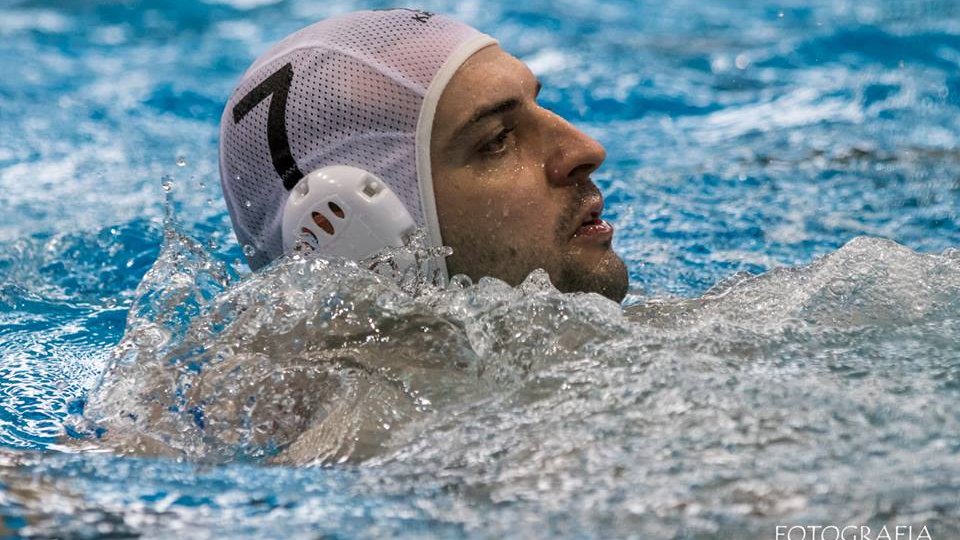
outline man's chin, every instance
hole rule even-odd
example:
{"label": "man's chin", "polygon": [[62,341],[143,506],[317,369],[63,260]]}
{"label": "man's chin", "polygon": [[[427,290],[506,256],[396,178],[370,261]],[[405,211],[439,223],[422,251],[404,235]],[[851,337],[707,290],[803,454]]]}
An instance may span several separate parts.
{"label": "man's chin", "polygon": [[563,292],[592,292],[600,294],[618,303],[622,302],[627,293],[629,284],[626,266],[622,259],[612,249],[607,251],[601,259],[587,264],[577,261],[564,266],[556,283],[557,288]]}

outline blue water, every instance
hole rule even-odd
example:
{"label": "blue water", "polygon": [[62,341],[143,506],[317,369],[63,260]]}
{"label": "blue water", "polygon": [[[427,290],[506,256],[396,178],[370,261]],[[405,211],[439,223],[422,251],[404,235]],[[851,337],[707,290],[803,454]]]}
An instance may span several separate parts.
{"label": "blue water", "polygon": [[[8,451],[0,461],[4,534],[42,534],[246,537],[514,536],[769,537],[772,523],[885,520],[935,524],[944,535],[960,529],[960,446],[957,441],[960,355],[955,253],[936,260],[922,257],[960,246],[960,5],[950,0],[583,2],[424,2],[419,7],[452,15],[497,37],[505,49],[526,61],[543,81],[542,102],[605,144],[609,159],[595,176],[617,231],[615,246],[629,267],[632,286],[627,303],[660,316],[659,306],[693,301],[727,278],[827,260],[795,283],[775,274],[765,282],[796,293],[817,279],[871,284],[804,305],[801,319],[832,326],[860,315],[865,324],[790,341],[788,324],[769,334],[769,320],[732,337],[742,323],[715,319],[718,339],[705,330],[664,338],[651,330],[627,345],[619,358],[643,358],[667,342],[677,365],[709,358],[752,365],[746,373],[707,370],[684,376],[666,368],[620,372],[628,383],[605,380],[578,422],[603,424],[596,432],[547,421],[555,433],[517,442],[520,431],[456,432],[466,441],[495,440],[508,454],[512,444],[528,452],[528,460],[492,452],[429,458],[429,448],[413,445],[380,464],[306,469],[245,463],[201,466],[186,461],[61,452],[67,415],[83,411],[86,397],[123,335],[138,284],[160,255],[168,199],[179,230],[198,241],[241,281],[246,275],[220,193],[217,169],[217,126],[223,104],[241,72],[271,43],[315,20],[359,7],[386,7],[390,4],[275,0],[95,3],[12,0],[0,7],[0,294],[0,442]],[[715,384],[726,384],[756,407],[796,413],[807,433],[822,421],[824,433],[848,442],[834,455],[811,443],[786,449],[735,443],[699,424],[689,433],[643,427],[644,411],[627,397],[666,390],[650,381],[672,381],[703,409],[731,410]],[[512,403],[468,418],[523,423]],[[805,402],[803,388],[829,387],[835,376],[874,386],[839,386]],[[737,305],[748,312],[767,298],[746,286]],[[806,381],[779,395],[762,384],[793,376]],[[557,434],[569,428],[584,444],[558,452]],[[839,249],[859,235],[890,239],[910,249],[869,242]],[[841,389],[864,399],[856,411],[844,409]],[[756,425],[733,416],[732,432],[747,433]],[[935,305],[918,320],[899,314]],[[550,465],[565,455],[586,465]],[[877,471],[856,488],[857,471]],[[616,436],[618,418],[634,427]],[[558,409],[579,401],[542,401]],[[650,416],[664,421],[683,407]],[[652,327],[678,325],[668,317]],[[867,441],[880,438],[872,455]]]}

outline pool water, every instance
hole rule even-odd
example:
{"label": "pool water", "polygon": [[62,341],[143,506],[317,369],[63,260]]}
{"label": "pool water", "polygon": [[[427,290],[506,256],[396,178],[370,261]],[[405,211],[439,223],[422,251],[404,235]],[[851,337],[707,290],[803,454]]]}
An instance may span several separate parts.
{"label": "pool water", "polygon": [[[925,526],[936,539],[960,535],[960,203],[960,4],[947,0],[908,1],[422,2],[418,7],[451,15],[499,38],[504,48],[527,62],[545,85],[540,101],[605,144],[609,159],[595,175],[633,284],[624,309],[593,295],[560,295],[536,273],[517,289],[492,280],[412,295],[359,269],[303,259],[250,276],[231,232],[217,174],[217,129],[222,106],[241,72],[271,43],[313,21],[352,9],[390,4],[269,0],[144,1],[67,3],[13,0],[0,6],[0,128],[0,504],[4,536],[149,537],[503,537],[770,538],[781,524]],[[316,353],[289,332],[296,326],[375,359],[410,358],[420,363],[401,371],[386,361],[369,369],[405,386],[399,402],[376,401],[371,411],[403,420],[379,429],[383,447],[366,461],[308,467],[268,463],[274,451],[251,436],[234,442],[215,434],[211,416],[176,400],[196,385],[194,366],[268,339],[278,373],[302,368],[286,360]],[[178,450],[174,458],[150,458],[75,451],[103,430],[148,430]],[[153,425],[110,423],[117,411],[163,405],[163,422]],[[371,328],[391,338],[359,342],[353,337]],[[335,453],[300,460],[315,465],[340,461]]]}

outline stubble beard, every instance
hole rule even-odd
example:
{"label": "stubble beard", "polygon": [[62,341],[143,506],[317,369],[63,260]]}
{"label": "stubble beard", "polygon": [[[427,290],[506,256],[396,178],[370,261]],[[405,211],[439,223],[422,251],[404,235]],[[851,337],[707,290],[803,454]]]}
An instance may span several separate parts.
{"label": "stubble beard", "polygon": [[600,195],[599,190],[592,181],[580,184],[575,197],[564,208],[555,226],[555,239],[557,252],[563,253],[557,275],[553,277],[554,285],[562,292],[595,292],[619,303],[626,295],[628,288],[628,276],[624,262],[612,249],[611,242],[607,242],[602,246],[605,251],[600,261],[591,267],[580,262],[575,256],[582,249],[571,246],[569,228],[571,223],[575,221],[586,200]]}
{"label": "stubble beard", "polygon": [[608,251],[598,263],[591,268],[585,268],[583,264],[571,257],[567,259],[561,267],[555,286],[562,292],[594,292],[618,303],[622,301],[626,295],[628,287],[628,279],[625,265],[621,258],[608,247]]}

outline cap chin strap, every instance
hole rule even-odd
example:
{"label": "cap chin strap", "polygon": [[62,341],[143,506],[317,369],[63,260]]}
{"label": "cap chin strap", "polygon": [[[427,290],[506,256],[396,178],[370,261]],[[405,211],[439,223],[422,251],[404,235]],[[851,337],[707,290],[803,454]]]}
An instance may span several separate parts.
{"label": "cap chin strap", "polygon": [[[433,122],[442,93],[456,72],[470,56],[485,47],[497,44],[497,40],[485,34],[478,34],[460,44],[448,57],[434,76],[424,96],[417,123],[415,148],[418,186],[424,223],[427,234],[427,246],[432,247],[439,247],[443,245],[436,203],[430,155]],[[446,279],[450,278],[444,257],[431,258],[429,266],[431,272],[438,271]]]}
{"label": "cap chin strap", "polygon": [[345,165],[335,165],[321,168],[306,175],[292,189],[284,207],[282,236],[284,253],[289,254],[302,250],[317,250],[325,256],[359,260],[372,256],[387,246],[400,247],[417,227],[406,208],[394,192],[381,179],[365,170]]}

